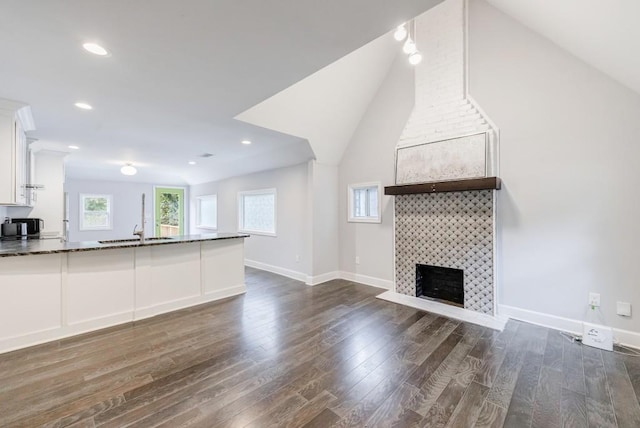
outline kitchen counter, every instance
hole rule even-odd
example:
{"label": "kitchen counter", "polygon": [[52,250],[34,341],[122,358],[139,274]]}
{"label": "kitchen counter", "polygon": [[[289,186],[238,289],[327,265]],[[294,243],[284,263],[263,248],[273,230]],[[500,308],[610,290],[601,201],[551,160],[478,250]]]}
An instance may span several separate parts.
{"label": "kitchen counter", "polygon": [[97,242],[62,242],[58,240],[3,241],[0,245],[0,353],[99,329],[152,317],[160,314],[241,294],[246,291],[244,280],[244,239],[249,235],[234,233],[218,233],[181,236],[168,239],[145,241],[144,245],[136,241],[103,243]]}
{"label": "kitchen counter", "polygon": [[114,240],[119,242],[94,241],[74,242],[67,242],[57,239],[46,239],[40,240],[36,239],[26,240],[0,241],[0,257],[34,255],[88,251],[122,248],[134,248],[144,246],[152,246],[174,244],[179,244],[203,241],[209,241],[249,237],[249,235],[240,233],[210,233],[212,234],[186,235],[159,239],[153,238],[145,240],[145,244],[141,244],[137,238]]}

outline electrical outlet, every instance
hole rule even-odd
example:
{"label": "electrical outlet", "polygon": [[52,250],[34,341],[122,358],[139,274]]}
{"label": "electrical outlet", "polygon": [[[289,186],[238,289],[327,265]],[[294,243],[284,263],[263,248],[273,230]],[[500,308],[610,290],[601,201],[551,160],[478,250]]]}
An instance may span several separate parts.
{"label": "electrical outlet", "polygon": [[589,295],[589,305],[592,306],[596,307],[600,307],[600,294],[598,293],[590,292]]}
{"label": "electrical outlet", "polygon": [[300,256],[298,255],[295,256],[295,261],[298,262],[300,262]]}
{"label": "electrical outlet", "polygon": [[618,301],[617,304],[617,314],[623,316],[630,317],[631,315],[631,304],[628,302],[622,302]]}
{"label": "electrical outlet", "polygon": [[361,257],[357,256],[355,258],[355,262],[358,266],[360,263],[360,258]]}

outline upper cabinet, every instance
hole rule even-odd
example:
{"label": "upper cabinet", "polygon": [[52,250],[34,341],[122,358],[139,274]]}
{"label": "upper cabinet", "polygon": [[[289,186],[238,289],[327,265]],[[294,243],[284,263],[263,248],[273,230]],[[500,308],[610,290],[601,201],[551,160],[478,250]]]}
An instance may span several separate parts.
{"label": "upper cabinet", "polygon": [[29,106],[23,103],[9,100],[0,99],[0,205],[30,205],[31,175],[29,170],[30,160],[26,132],[35,129],[33,118]]}

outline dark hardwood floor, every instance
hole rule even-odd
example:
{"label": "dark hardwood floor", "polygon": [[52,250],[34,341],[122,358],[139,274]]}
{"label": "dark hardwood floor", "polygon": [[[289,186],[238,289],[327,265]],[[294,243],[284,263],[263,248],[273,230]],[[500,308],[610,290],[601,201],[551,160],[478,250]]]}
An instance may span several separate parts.
{"label": "dark hardwood floor", "polygon": [[511,320],[502,333],[376,299],[381,290],[344,281],[334,281],[314,287],[262,271],[247,269],[247,294],[141,322],[0,355],[0,427],[95,427],[180,427],[403,427],[440,426],[463,427],[640,427],[640,358],[622,356],[573,343],[555,331]]}

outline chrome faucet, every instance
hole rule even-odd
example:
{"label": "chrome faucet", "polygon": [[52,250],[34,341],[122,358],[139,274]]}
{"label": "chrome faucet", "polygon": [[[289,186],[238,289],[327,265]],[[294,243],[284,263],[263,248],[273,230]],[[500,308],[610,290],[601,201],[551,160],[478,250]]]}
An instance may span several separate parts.
{"label": "chrome faucet", "polygon": [[145,195],[143,192],[142,197],[142,212],[141,216],[142,226],[140,230],[136,230],[138,226],[137,223],[134,227],[133,235],[135,235],[139,236],[140,240],[140,244],[144,244],[145,242],[145,232],[144,234],[145,226]]}
{"label": "chrome faucet", "polygon": [[137,223],[134,227],[133,235],[135,235],[139,236],[141,245],[142,244],[144,244],[144,238],[145,240],[144,233],[144,229],[138,230],[136,230],[138,226],[138,224]]}

